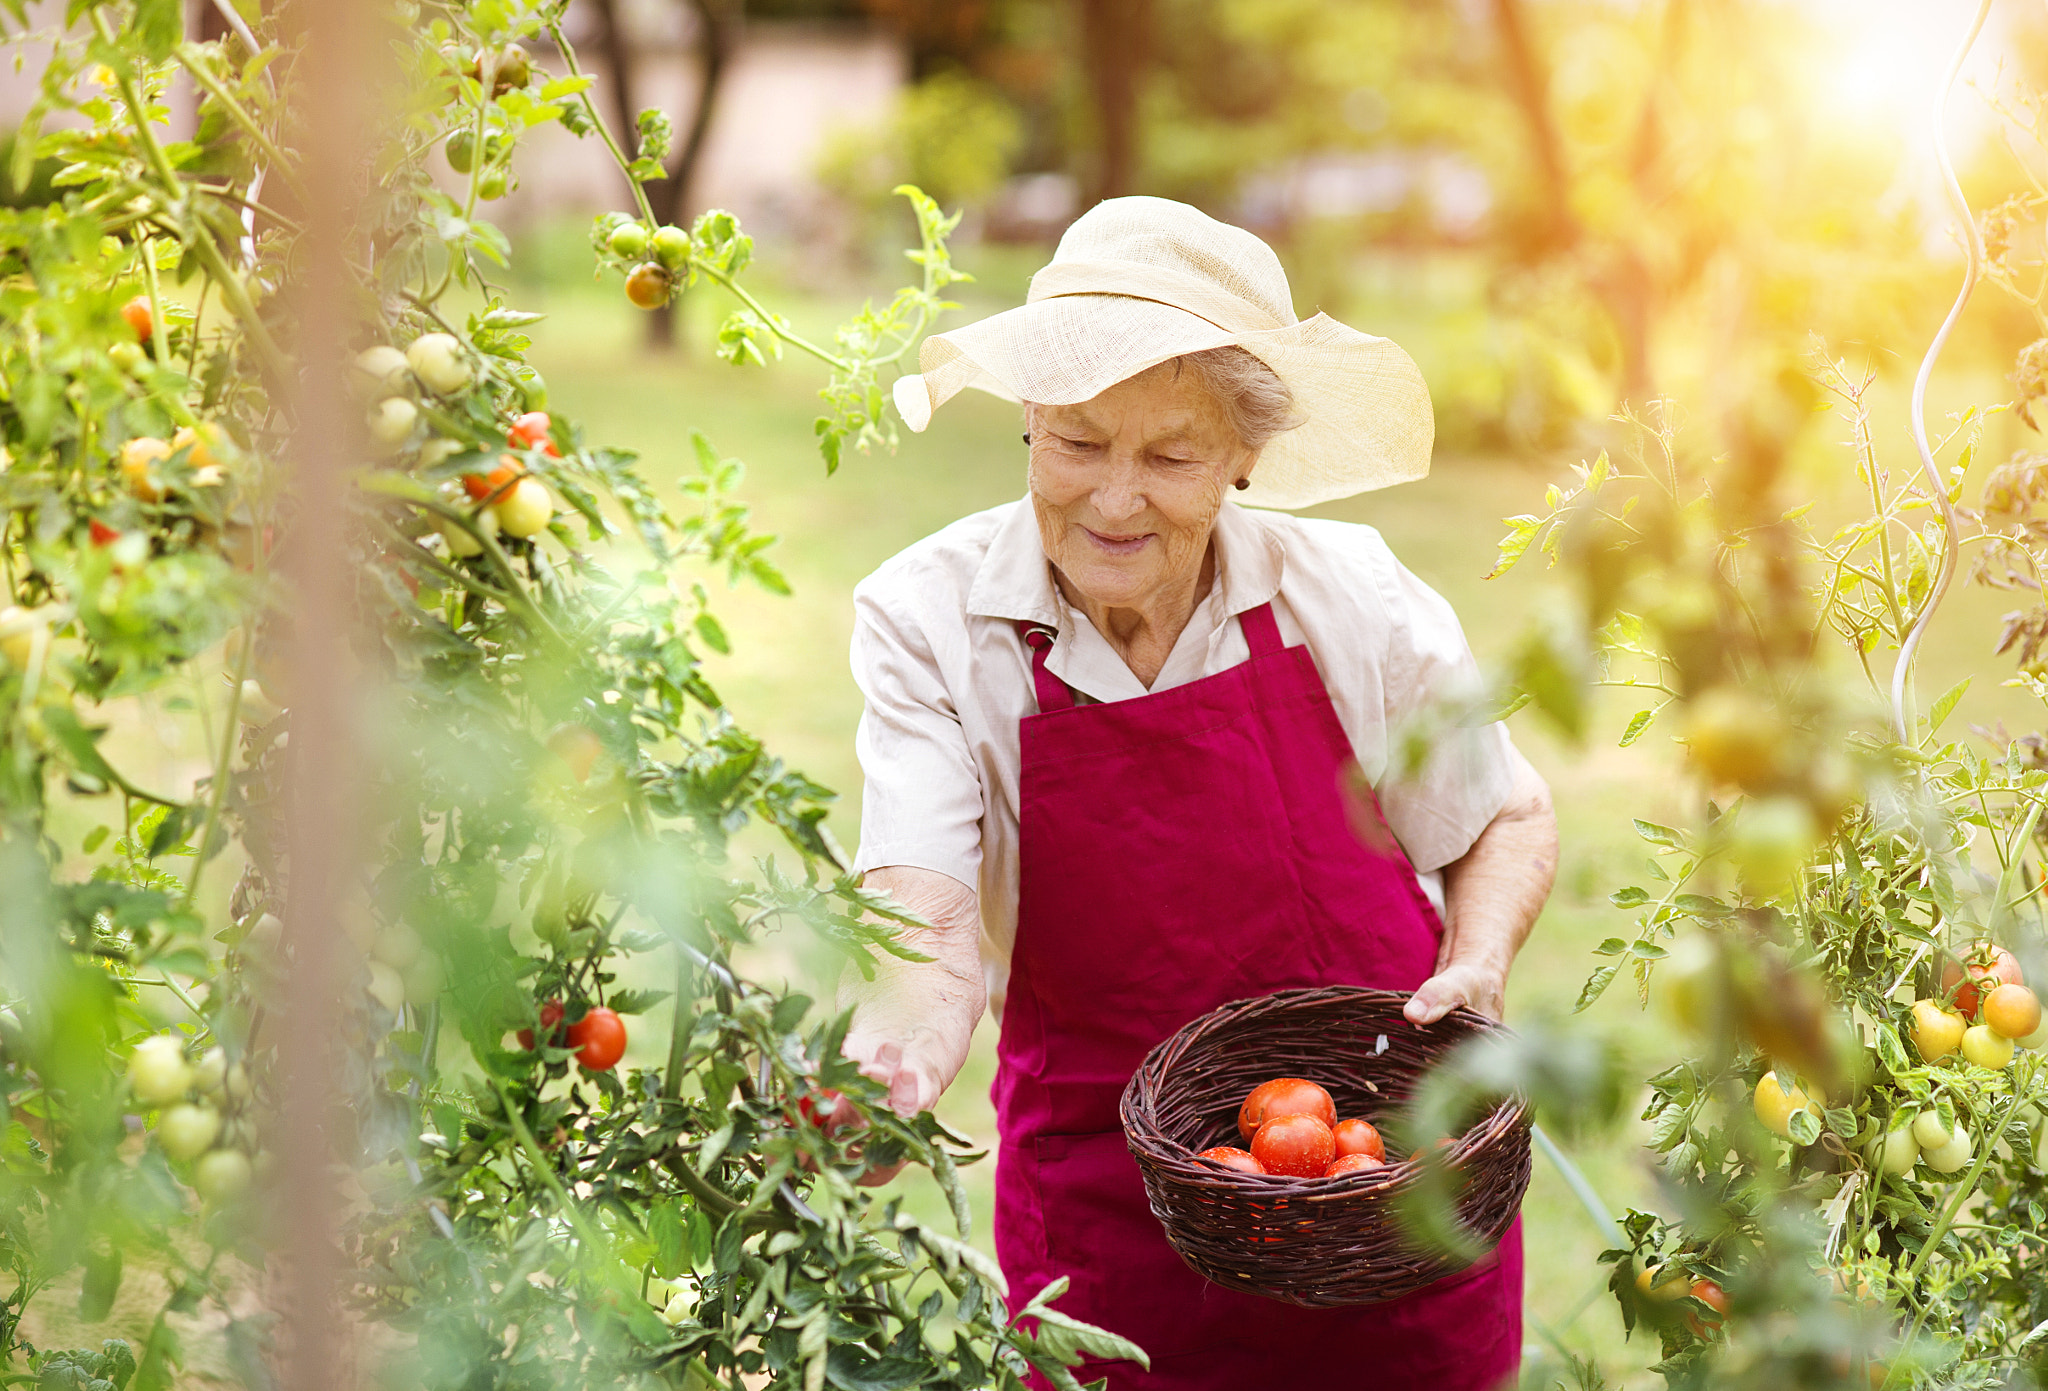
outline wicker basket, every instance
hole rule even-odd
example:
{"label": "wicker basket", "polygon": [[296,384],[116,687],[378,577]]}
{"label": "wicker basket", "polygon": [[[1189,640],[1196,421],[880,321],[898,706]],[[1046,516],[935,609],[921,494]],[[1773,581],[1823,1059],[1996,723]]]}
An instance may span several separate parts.
{"label": "wicker basket", "polygon": [[[1390,1152],[1387,1168],[1336,1178],[1299,1179],[1234,1172],[1194,1157],[1198,1149],[1242,1143],[1236,1129],[1237,1108],[1254,1085],[1277,1076],[1299,1076],[1317,1081],[1333,1095],[1339,1116],[1377,1120],[1404,1104],[1423,1074],[1454,1046],[1475,1033],[1504,1031],[1501,1026],[1463,1007],[1432,1026],[1414,1027],[1401,1016],[1407,993],[1344,987],[1292,990],[1224,1005],[1192,1022],[1152,1050],[1123,1093],[1120,1121],[1142,1172],[1151,1207],[1175,1250],[1194,1271],[1222,1285],[1311,1308],[1369,1304],[1402,1297],[1464,1267],[1457,1256],[1419,1244],[1394,1209],[1424,1179],[1420,1165]],[[1506,1232],[1519,1208],[1530,1177],[1530,1117],[1527,1099],[1509,1096],[1458,1138],[1443,1157],[1457,1183],[1457,1209],[1467,1231],[1489,1248]]]}

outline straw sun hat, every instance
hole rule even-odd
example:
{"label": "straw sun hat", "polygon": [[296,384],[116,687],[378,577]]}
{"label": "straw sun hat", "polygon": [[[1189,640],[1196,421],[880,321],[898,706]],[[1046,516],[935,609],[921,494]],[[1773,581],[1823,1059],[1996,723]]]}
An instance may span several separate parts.
{"label": "straw sun hat", "polygon": [[1322,314],[1300,322],[1278,256],[1258,237],[1172,200],[1134,196],[1103,201],[1069,226],[1049,264],[1033,276],[1025,305],[926,340],[920,350],[921,373],[897,380],[893,399],[912,430],[923,431],[935,409],[967,386],[1038,405],[1079,403],[1154,365],[1178,356],[1225,346],[1238,346],[1264,361],[1290,390],[1302,423],[1265,444],[1240,503],[1294,509],[1423,477],[1428,471],[1434,430],[1429,390],[1411,358],[1390,340],[1356,331]]}

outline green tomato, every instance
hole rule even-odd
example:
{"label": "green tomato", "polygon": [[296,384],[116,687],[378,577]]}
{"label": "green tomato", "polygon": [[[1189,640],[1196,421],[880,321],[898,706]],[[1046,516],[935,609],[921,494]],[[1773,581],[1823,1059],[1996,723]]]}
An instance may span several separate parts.
{"label": "green tomato", "polygon": [[1959,1128],[1947,1144],[1922,1151],[1921,1159],[1930,1169],[1943,1174],[1954,1173],[1967,1165],[1972,1157],[1972,1144],[1970,1136]]}
{"label": "green tomato", "polygon": [[213,1144],[221,1129],[221,1114],[211,1106],[180,1103],[169,1107],[161,1116],[156,1132],[159,1143],[170,1157],[177,1160],[192,1160],[207,1152]]}
{"label": "green tomato", "polygon": [[459,174],[468,174],[474,166],[475,138],[471,130],[465,129],[456,132],[449,137],[444,148],[446,159],[452,170]]}
{"label": "green tomato", "polygon": [[439,998],[445,983],[445,975],[438,960],[432,953],[422,950],[412,963],[401,971],[405,1000],[416,1007],[425,1007]]}
{"label": "green tomato", "polygon": [[1920,1157],[1920,1145],[1910,1126],[1903,1126],[1886,1134],[1872,1145],[1870,1155],[1873,1164],[1886,1174],[1897,1176],[1903,1175],[1912,1169]]}
{"label": "green tomato", "polygon": [[225,1049],[216,1045],[203,1054],[193,1069],[193,1087],[203,1095],[210,1095],[219,1091],[224,1086],[228,1065]]}
{"label": "green tomato", "polygon": [[479,177],[477,184],[477,193],[480,200],[491,201],[504,197],[509,187],[509,177],[507,171],[501,166],[488,170]]}
{"label": "green tomato", "polygon": [[183,1043],[178,1039],[167,1035],[157,1035],[139,1042],[130,1056],[127,1069],[128,1082],[135,1098],[147,1105],[160,1105],[177,1100],[185,1094],[192,1082],[192,1070],[185,1060]]}
{"label": "green tomato", "polygon": [[636,222],[628,222],[615,227],[610,234],[607,244],[612,254],[627,261],[637,261],[646,253],[649,242],[648,234],[644,226]]}
{"label": "green tomato", "polygon": [[672,225],[665,225],[654,233],[650,245],[654,258],[672,273],[681,269],[689,260],[690,244],[688,234],[681,229]]}
{"label": "green tomato", "polygon": [[1805,863],[1819,831],[1810,808],[1802,799],[1777,794],[1742,807],[1728,843],[1728,855],[1752,891],[1768,897],[1788,888]]}
{"label": "green tomato", "polygon": [[133,375],[140,372],[148,361],[147,354],[138,342],[118,342],[108,349],[108,357],[124,374]]}
{"label": "green tomato", "polygon": [[220,1149],[209,1152],[198,1161],[193,1170],[193,1186],[207,1202],[218,1205],[232,1201],[247,1190],[253,1178],[253,1168],[247,1156],[236,1149]]}
{"label": "green tomato", "polygon": [[1947,1145],[1961,1132],[1959,1127],[1953,1131],[1943,1124],[1937,1111],[1931,1108],[1920,1113],[1915,1119],[1911,1128],[1912,1134],[1925,1152],[1939,1149]]}

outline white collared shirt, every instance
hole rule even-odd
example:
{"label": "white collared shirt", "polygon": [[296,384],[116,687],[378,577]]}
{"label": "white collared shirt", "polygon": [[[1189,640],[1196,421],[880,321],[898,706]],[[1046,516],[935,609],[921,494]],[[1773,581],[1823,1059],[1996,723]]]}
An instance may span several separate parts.
{"label": "white collared shirt", "polygon": [[[1001,1002],[1015,932],[1019,882],[1019,721],[1037,711],[1029,654],[1014,624],[1024,618],[1057,630],[1047,666],[1085,701],[1114,702],[1149,693],[1119,655],[1057,589],[1028,498],[967,517],[897,554],[856,587],[851,665],[866,702],[856,741],[865,780],[858,871],[902,865],[936,871],[979,889],[984,963],[992,1002]],[[1390,739],[1437,704],[1472,694],[1477,667],[1450,605],[1401,565],[1371,526],[1244,509],[1226,502],[1215,526],[1216,576],[1149,690],[1162,691],[1232,668],[1250,655],[1236,615],[1271,600],[1284,642],[1308,645],[1352,747],[1428,894],[1442,908],[1441,867],[1461,857],[1506,804],[1519,758],[1500,723],[1442,731],[1418,774],[1389,779]]]}

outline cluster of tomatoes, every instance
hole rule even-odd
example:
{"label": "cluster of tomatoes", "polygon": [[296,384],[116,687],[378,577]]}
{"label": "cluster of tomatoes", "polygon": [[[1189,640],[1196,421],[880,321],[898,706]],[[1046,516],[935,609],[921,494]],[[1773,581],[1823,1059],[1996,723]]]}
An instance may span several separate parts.
{"label": "cluster of tomatoes", "polygon": [[[564,1026],[566,1008],[560,1000],[551,999],[540,1005],[539,1024],[549,1046],[573,1049],[576,1062],[586,1071],[609,1071],[621,1060],[626,1048],[628,1035],[623,1019],[616,1011],[604,1006],[591,1007],[577,1020]],[[535,1047],[536,1035],[533,1029],[521,1028],[516,1035],[521,1048],[530,1051]]]}
{"label": "cluster of tomatoes", "polygon": [[1377,1128],[1363,1119],[1338,1120],[1332,1096],[1320,1085],[1301,1078],[1277,1078],[1258,1085],[1246,1098],[1238,1113],[1238,1131],[1250,1149],[1222,1145],[1201,1151],[1197,1156],[1239,1172],[1308,1178],[1331,1177],[1380,1169],[1386,1162],[1385,1144]]}
{"label": "cluster of tomatoes", "polygon": [[689,234],[674,225],[664,225],[651,233],[640,223],[626,222],[611,230],[606,244],[611,253],[625,261],[638,263],[627,275],[625,287],[628,300],[637,307],[648,310],[658,309],[668,302],[677,278],[688,264],[690,253]]}
{"label": "cluster of tomatoes", "polygon": [[[2017,1048],[2039,1049],[2048,1046],[2048,1027],[2038,995],[2025,984],[2020,966],[2009,951],[1990,943],[1982,943],[1944,962],[1940,995],[1915,1001],[1908,1035],[1923,1060],[1931,1065],[1955,1062],[1994,1071],[2010,1066]],[[1930,1108],[1901,1116],[1895,1127],[1873,1141],[1868,1158],[1885,1174],[1902,1177],[1920,1163],[1936,1174],[1953,1174],[1963,1169],[1973,1158],[1973,1139],[1962,1123],[1945,1121],[1938,1110]],[[1802,1111],[1815,1112],[1818,1106],[1799,1086],[1772,1071],[1760,1078],[1751,1103],[1759,1121],[1779,1136],[1790,1136],[1793,1116]]]}
{"label": "cluster of tomatoes", "polygon": [[173,1035],[154,1035],[139,1042],[130,1054],[126,1071],[131,1095],[141,1106],[159,1109],[155,1130],[158,1145],[170,1160],[190,1164],[189,1181],[205,1202],[216,1205],[229,1203],[247,1189],[254,1174],[254,1124],[245,1111],[251,1094],[248,1074],[240,1063],[230,1063],[224,1049],[216,1045],[194,1061],[188,1060],[185,1041]]}
{"label": "cluster of tomatoes", "polygon": [[[434,332],[421,335],[403,350],[380,344],[363,350],[355,359],[355,382],[360,392],[374,400],[367,417],[368,434],[377,447],[392,453],[410,446],[423,430],[423,414],[413,395],[414,384],[436,397],[450,397],[469,389],[476,375],[459,339],[450,333]],[[485,536],[531,537],[546,528],[554,514],[553,498],[545,484],[530,473],[516,455],[506,452],[489,472],[463,474],[460,494],[451,494],[451,501],[469,501],[472,525]],[[547,412],[533,411],[519,416],[507,433],[507,446],[519,450],[539,450],[550,458],[560,458]],[[469,529],[445,520],[437,524],[451,555],[462,559],[482,553],[483,546]],[[419,447],[421,462],[432,465],[461,448],[453,441],[429,437]]]}

